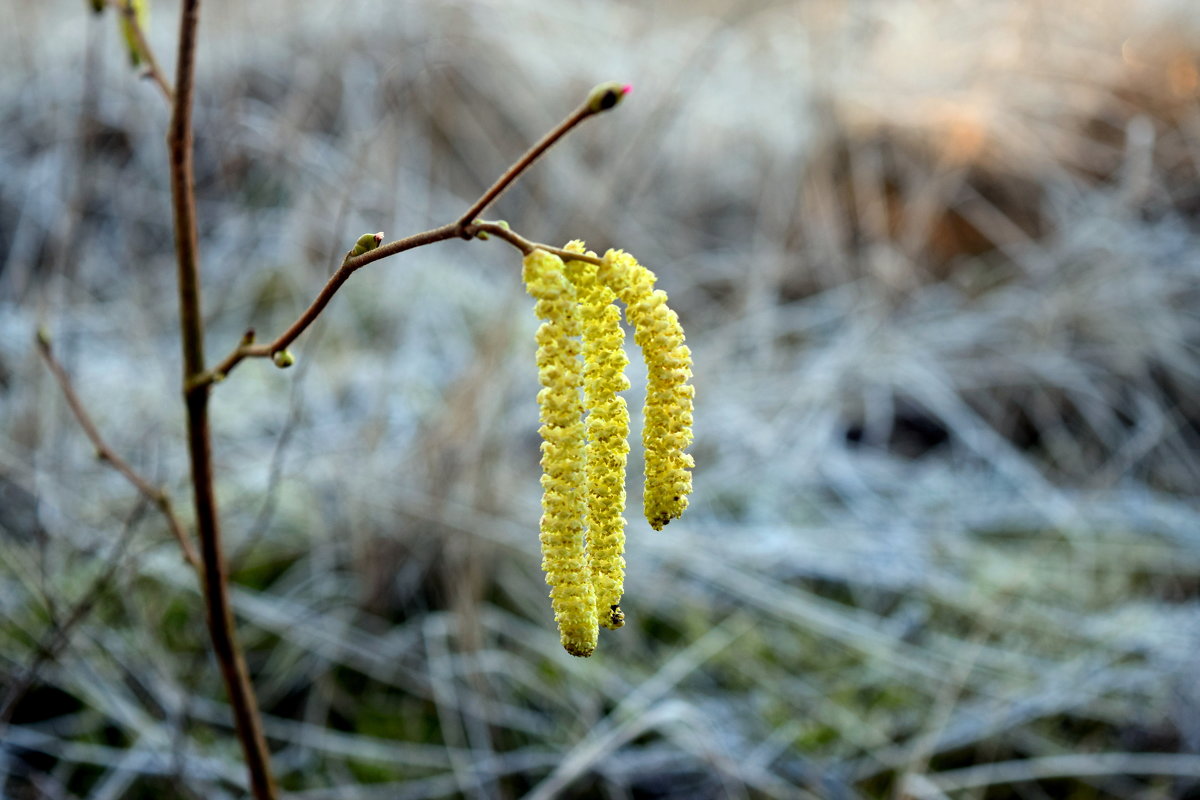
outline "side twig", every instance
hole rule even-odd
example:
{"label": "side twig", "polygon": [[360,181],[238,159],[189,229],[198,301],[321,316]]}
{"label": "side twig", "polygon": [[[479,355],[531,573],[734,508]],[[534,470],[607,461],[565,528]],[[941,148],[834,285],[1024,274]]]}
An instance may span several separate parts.
{"label": "side twig", "polygon": [[188,388],[220,382],[245,358],[274,358],[304,332],[326,307],[334,295],[355,271],[371,263],[402,252],[435,243],[457,238],[469,240],[478,237],[480,233],[492,234],[526,253],[537,247],[561,256],[579,260],[594,261],[590,258],[527,240],[499,223],[483,222],[476,217],[489,206],[547,150],[583,121],[614,107],[631,87],[606,84],[596,88],[586,100],[514,162],[455,222],[382,245],[357,256],[348,254],[307,309],[280,336],[266,344],[254,344],[254,330],[247,332],[237,347],[211,370],[194,375]]}
{"label": "side twig", "polygon": [[457,224],[461,227],[471,223],[481,214],[547,150],[581,122],[597,113],[588,103],[584,103],[557,125],[507,169],[493,185],[486,190],[458,220]]}
{"label": "side twig", "polygon": [[194,177],[192,125],[193,89],[200,0],[184,0],[181,14],[175,96],[167,136],[177,261],[184,391],[197,531],[204,565],[203,580],[209,633],[233,712],[235,728],[246,762],[252,796],[258,800],[274,800],[277,794],[269,762],[269,752],[248,670],[236,638],[215,494],[208,409],[211,383],[200,380],[205,370]]}
{"label": "side twig", "polygon": [[120,473],[132,486],[162,513],[172,534],[177,541],[187,562],[199,572],[202,566],[184,528],[175,512],[169,496],[162,488],[155,486],[137,472],[105,442],[76,392],[66,370],[54,355],[49,337],[39,330],[36,341],[39,353],[55,378],[72,413],[95,449],[98,458]]}
{"label": "side twig", "polygon": [[576,253],[542,243],[531,241],[513,231],[502,223],[480,220],[467,227],[471,231],[495,236],[505,241],[527,255],[535,249],[540,249],[558,256],[564,260],[583,261],[598,265],[603,263],[602,259],[584,254]]}
{"label": "side twig", "polygon": [[249,331],[238,346],[211,370],[199,376],[199,382],[204,384],[222,381],[236,365],[246,358],[268,358],[285,349],[306,330],[325,308],[334,295],[356,270],[381,258],[418,247],[459,237],[457,226],[447,225],[385,244],[360,256],[346,258],[332,275],[309,307],[279,336],[268,344],[255,345],[253,331]]}
{"label": "side twig", "polygon": [[106,0],[107,4],[121,14],[132,32],[140,54],[146,63],[145,75],[154,81],[168,104],[172,103],[174,98],[172,89],[159,65],[152,49],[138,20],[133,4],[128,0]]}

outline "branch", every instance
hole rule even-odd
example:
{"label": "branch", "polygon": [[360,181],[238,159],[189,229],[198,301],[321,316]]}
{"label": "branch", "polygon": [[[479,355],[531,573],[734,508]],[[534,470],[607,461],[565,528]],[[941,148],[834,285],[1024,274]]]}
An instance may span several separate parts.
{"label": "branch", "polygon": [[42,330],[36,338],[38,351],[58,383],[70,409],[96,451],[98,458],[115,469],[163,514],[170,530],[181,547],[185,560],[199,572],[201,564],[183,526],[175,513],[170,499],[165,490],[152,484],[115,453],[103,439],[77,394],[64,368],[54,355],[50,339]]}
{"label": "branch", "polygon": [[307,329],[325,308],[334,295],[355,271],[377,260],[414,248],[459,237],[460,233],[456,225],[447,225],[380,246],[361,255],[353,257],[348,254],[318,295],[301,316],[278,337],[268,344],[254,345],[254,331],[248,331],[239,345],[224,359],[211,370],[198,376],[198,383],[202,385],[222,381],[236,365],[246,358],[271,358],[284,350]]}
{"label": "branch", "polygon": [[593,116],[614,107],[632,90],[632,86],[609,83],[595,87],[581,106],[569,115],[518,159],[456,222],[460,229],[472,222],[534,163],[536,159],[580,123]]}
{"label": "branch", "polygon": [[542,243],[531,241],[513,231],[504,223],[479,220],[466,228],[476,234],[493,235],[509,243],[526,255],[536,249],[540,249],[558,256],[564,260],[584,261],[597,265],[604,263],[601,258],[569,251]]}
{"label": "branch", "polygon": [[[601,263],[597,259],[529,241],[501,224],[481,221],[476,218],[535,162],[537,158],[583,121],[616,106],[631,90],[631,86],[608,82],[595,87],[584,102],[512,164],[496,182],[484,192],[457,221],[377,247],[356,256],[350,251],[313,302],[282,334],[268,344],[254,344],[254,330],[247,332],[237,347],[211,370],[196,374],[185,387],[189,390],[221,381],[245,358],[275,358],[306,330],[325,308],[334,295],[355,271],[371,263],[404,251],[455,238],[468,239],[487,237],[479,234],[495,235],[526,253],[537,247],[568,258]],[[291,358],[275,362],[281,367],[290,366]]]}
{"label": "branch", "polygon": [[174,98],[172,89],[159,65],[153,52],[138,21],[134,7],[130,0],[106,0],[107,4],[113,8],[124,17],[124,21],[128,26],[134,37],[140,54],[146,60],[146,67],[144,75],[151,78],[157,85],[167,103],[171,104]]}
{"label": "branch", "polygon": [[176,247],[184,395],[197,531],[204,565],[203,585],[209,634],[233,713],[235,730],[245,758],[251,792],[255,800],[275,800],[277,792],[270,766],[268,749],[253,688],[242,652],[237,642],[215,494],[208,407],[211,387],[199,378],[205,375],[203,340],[205,327],[202,314],[194,179],[192,121],[194,75],[200,0],[184,0],[181,12],[175,97],[167,133],[173,217]]}

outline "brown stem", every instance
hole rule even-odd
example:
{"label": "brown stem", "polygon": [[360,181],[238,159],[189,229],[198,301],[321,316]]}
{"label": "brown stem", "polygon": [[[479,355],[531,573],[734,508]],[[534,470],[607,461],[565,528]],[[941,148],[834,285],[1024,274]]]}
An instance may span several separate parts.
{"label": "brown stem", "polygon": [[236,639],[215,496],[208,411],[210,384],[199,380],[205,373],[194,183],[192,121],[194,71],[200,0],[184,0],[181,16],[175,96],[167,136],[176,244],[183,362],[183,380],[196,519],[204,567],[204,591],[209,632],[232,708],[236,732],[244,753],[252,793],[256,800],[275,800],[276,790],[269,763],[269,754],[249,674]]}
{"label": "brown stem", "polygon": [[107,0],[108,5],[116,9],[118,13],[122,14],[134,35],[140,54],[146,61],[146,75],[156,83],[168,104],[173,102],[173,92],[162,71],[139,23],[132,3],[128,0]]}
{"label": "brown stem", "polygon": [[497,223],[485,223],[476,217],[493,202],[547,150],[582,121],[605,109],[594,108],[588,99],[529,149],[455,222],[382,245],[357,257],[348,254],[313,302],[285,332],[268,344],[254,345],[252,332],[248,332],[239,345],[210,371],[195,375],[186,386],[211,384],[221,381],[245,358],[262,358],[271,357],[283,350],[311,324],[354,271],[373,262],[407,250],[454,238],[471,239],[481,232],[494,234],[527,253],[537,247],[565,256],[591,261],[589,257],[530,242]]}
{"label": "brown stem", "polygon": [[270,357],[286,348],[307,329],[327,305],[334,295],[356,270],[378,260],[414,248],[459,237],[459,228],[453,224],[440,227],[385,244],[356,257],[346,257],[311,304],[291,326],[269,344],[255,345],[250,332],[230,354],[207,373],[200,375],[198,379],[201,383],[217,382],[224,379],[235,366],[245,358]]}
{"label": "brown stem", "polygon": [[481,232],[501,238],[527,255],[535,249],[540,249],[558,256],[565,260],[583,261],[598,265],[603,264],[602,259],[584,254],[576,253],[541,243],[531,241],[518,234],[502,224],[480,220],[467,228],[477,233]]}
{"label": "brown stem", "polygon": [[597,113],[586,101],[536,143],[504,172],[490,188],[458,219],[457,224],[461,227],[473,222],[518,178],[531,166],[538,157],[581,122]]}
{"label": "brown stem", "polygon": [[600,265],[601,259],[568,251],[545,244],[528,240],[500,223],[479,220],[470,224],[453,223],[386,244],[357,257],[347,257],[326,283],[317,297],[295,322],[277,338],[266,344],[253,344],[253,331],[248,331],[241,343],[213,368],[195,378],[190,387],[220,382],[245,358],[270,358],[287,347],[307,329],[353,272],[377,260],[411,249],[456,238],[473,238],[480,233],[494,235],[527,254],[535,249],[541,249],[557,255],[565,260],[580,260]]}
{"label": "brown stem", "polygon": [[584,120],[612,107],[629,90],[628,86],[610,90],[618,100],[600,104],[596,91],[606,88],[601,85],[581,105],[530,148],[455,222],[383,245],[354,258],[349,252],[310,306],[285,332],[268,344],[254,345],[253,330],[247,333],[237,347],[211,370],[190,372],[185,377],[185,390],[189,392],[222,381],[243,359],[274,357],[305,331],[354,271],[375,261],[411,249],[454,238],[472,239],[482,232],[496,235],[526,253],[535,248],[545,249],[560,256],[599,263],[598,259],[531,242],[497,223],[484,223],[476,218],[535,162],[538,157]]}
{"label": "brown stem", "polygon": [[185,560],[197,571],[201,571],[201,564],[184,528],[174,511],[170,499],[165,490],[152,484],[135,470],[104,441],[94,423],[74,389],[69,377],[62,365],[53,354],[49,338],[40,331],[37,337],[38,350],[60,387],[68,406],[95,449],[98,457],[117,471],[163,514],[171,532],[181,547]]}

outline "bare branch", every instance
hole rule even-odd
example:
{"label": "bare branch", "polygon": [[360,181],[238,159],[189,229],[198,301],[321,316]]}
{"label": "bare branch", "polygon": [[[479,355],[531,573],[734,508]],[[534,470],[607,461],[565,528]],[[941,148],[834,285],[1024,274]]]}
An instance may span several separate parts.
{"label": "bare branch", "polygon": [[163,514],[171,532],[181,547],[185,559],[198,573],[201,569],[200,561],[181,523],[165,490],[154,485],[135,470],[105,442],[77,394],[65,369],[53,354],[50,338],[40,331],[36,340],[39,353],[58,383],[68,406],[95,449],[98,457],[118,472]]}
{"label": "bare branch", "polygon": [[253,331],[249,332],[235,349],[211,370],[197,377],[200,385],[222,381],[236,365],[246,358],[270,358],[287,347],[306,330],[325,308],[334,295],[355,271],[373,262],[394,254],[426,245],[459,237],[460,233],[456,225],[447,225],[382,245],[359,256],[346,258],[333,274],[308,308],[278,337],[268,344],[258,345],[253,344]]}
{"label": "bare branch", "polygon": [[509,243],[526,255],[536,249],[540,249],[558,256],[565,260],[583,261],[598,265],[602,264],[602,259],[588,255],[573,252],[545,244],[531,241],[513,231],[505,225],[497,222],[481,221],[468,226],[468,230],[478,233],[493,235]]}
{"label": "bare branch", "polygon": [[546,151],[576,126],[596,113],[585,102],[536,143],[501,175],[459,219],[457,224],[461,227],[471,223],[482,213]]}
{"label": "bare branch", "polygon": [[106,0],[107,4],[112,7],[123,16],[126,23],[133,34],[141,57],[145,59],[146,65],[145,75],[153,80],[159,88],[168,105],[172,103],[174,98],[172,89],[159,65],[152,49],[138,21],[134,7],[130,0]]}
{"label": "bare branch", "polygon": [[203,585],[209,633],[233,712],[235,730],[245,758],[251,792],[257,800],[275,800],[277,792],[270,765],[268,748],[250,676],[237,639],[229,592],[227,567],[223,551],[214,481],[208,406],[210,388],[204,363],[204,323],[202,315],[194,173],[194,153],[192,127],[193,93],[200,0],[184,0],[181,11],[175,96],[167,134],[173,216],[176,246],[184,393],[197,532],[203,561]]}
{"label": "bare branch", "polygon": [[531,242],[497,223],[485,223],[476,218],[535,162],[537,158],[583,121],[612,107],[630,90],[628,86],[605,84],[595,88],[586,100],[514,162],[493,185],[486,190],[457,221],[374,248],[358,256],[349,253],[308,308],[278,337],[268,344],[254,345],[253,331],[248,332],[239,345],[212,369],[189,378],[188,390],[222,381],[245,358],[272,358],[285,349],[309,327],[353,272],[373,262],[412,249],[455,238],[471,239],[482,233],[493,234],[527,253],[538,247],[561,256],[598,263],[598,259]]}

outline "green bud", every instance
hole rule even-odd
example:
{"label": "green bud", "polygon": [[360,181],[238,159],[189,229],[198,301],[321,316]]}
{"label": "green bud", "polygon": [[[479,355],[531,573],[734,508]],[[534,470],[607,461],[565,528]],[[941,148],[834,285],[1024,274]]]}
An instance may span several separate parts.
{"label": "green bud", "polygon": [[385,234],[382,232],[364,234],[360,236],[351,252],[351,257],[359,256],[378,247],[381,243]]}
{"label": "green bud", "polygon": [[285,349],[277,352],[272,355],[272,359],[275,365],[281,369],[285,369],[295,364],[295,356],[289,351]]}
{"label": "green bud", "polygon": [[595,114],[615,107],[628,94],[632,91],[632,86],[628,84],[622,84],[615,82],[607,82],[599,85],[592,89],[587,101],[587,108]]}

